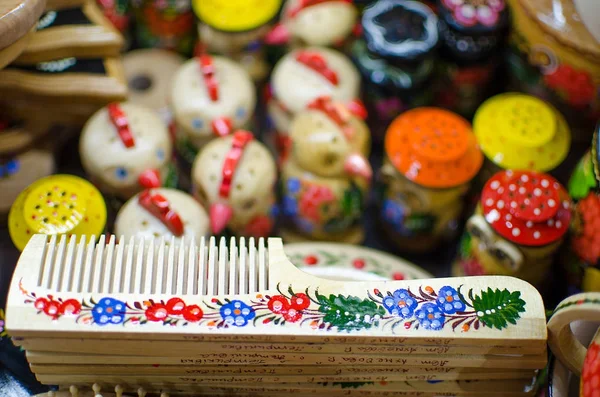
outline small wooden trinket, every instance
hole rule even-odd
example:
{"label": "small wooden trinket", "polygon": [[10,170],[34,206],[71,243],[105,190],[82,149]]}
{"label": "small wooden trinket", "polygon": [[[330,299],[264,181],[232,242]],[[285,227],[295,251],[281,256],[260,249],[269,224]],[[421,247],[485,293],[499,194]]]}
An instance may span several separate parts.
{"label": "small wooden trinket", "polygon": [[127,95],[127,88],[121,62],[115,58],[78,59],[73,57],[66,58],[29,65],[19,65],[13,64],[0,71],[0,98],[10,97],[15,100],[27,100],[45,102],[49,102],[51,106],[71,104],[75,106],[90,105],[103,106],[112,101],[123,101]]}
{"label": "small wooden trinket", "polygon": [[195,13],[199,20],[198,29],[200,44],[204,49],[224,56],[233,60],[241,65],[255,81],[263,80],[271,70],[265,59],[265,50],[263,40],[271,28],[271,23],[276,17],[281,8],[282,0],[263,0],[258,7],[257,2],[252,0],[238,0],[234,2],[227,0],[193,0],[192,3]]}
{"label": "small wooden trinket", "polygon": [[500,171],[489,180],[482,191],[481,198],[474,215],[469,218],[458,258],[453,269],[453,275],[508,275],[518,277],[539,286],[548,273],[554,257],[568,230],[571,219],[572,203],[566,190],[559,182],[549,175],[532,171]]}
{"label": "small wooden trinket", "polygon": [[379,143],[383,141],[386,129],[394,118],[400,113],[408,109],[431,104],[432,89],[429,87],[434,68],[435,50],[438,44],[438,19],[431,9],[418,1],[379,0],[365,10],[362,18],[363,40],[357,40],[352,46],[352,56],[365,81],[364,94],[368,110],[377,122],[372,128],[374,141]]}
{"label": "small wooden trinket", "polygon": [[510,45],[509,70],[514,85],[519,91],[528,92],[552,103],[566,118],[576,141],[588,143],[594,128],[600,117],[600,97],[597,93],[600,89],[600,25],[599,21],[600,7],[596,0],[507,0],[511,10],[512,26]]}
{"label": "small wooden trinket", "polygon": [[353,32],[357,22],[358,12],[352,0],[291,0],[286,2],[282,12],[281,21],[267,36],[265,41],[269,44],[287,44],[293,48],[303,46],[325,46],[342,47]]}
{"label": "small wooden trinket", "polygon": [[239,128],[248,127],[252,119],[256,103],[256,92],[255,87],[248,73],[239,65],[225,57],[203,54],[197,57],[187,61],[176,74],[173,80],[170,101],[177,127],[177,151],[186,163],[192,164],[199,149],[213,138],[227,135]]}
{"label": "small wooden trinket", "polygon": [[128,102],[149,108],[157,112],[161,117],[165,124],[169,126],[171,130],[174,129],[174,120],[168,103],[171,92],[172,80],[176,73],[184,62],[184,58],[175,53],[169,51],[158,49],[141,49],[128,52],[123,58],[123,66],[129,90]]}
{"label": "small wooden trinket", "polygon": [[136,40],[139,46],[146,48],[159,48],[176,51],[186,56],[191,55],[196,37],[194,18],[190,0],[131,0],[131,4],[132,12],[135,18],[135,28]]}
{"label": "small wooden trinket", "polygon": [[10,63],[22,53],[30,42],[36,27],[37,20],[43,12],[46,2],[45,0],[0,0],[0,70]]}
{"label": "small wooden trinket", "polygon": [[456,235],[464,205],[464,198],[469,188],[470,182],[480,169],[483,162],[483,158],[470,125],[464,118],[446,110],[426,107],[410,110],[397,117],[390,126],[386,135],[385,144],[386,156],[379,177],[378,186],[381,224],[386,236],[390,237],[400,250],[419,252],[430,250],[451,239]]}
{"label": "small wooden trinket", "polygon": [[309,103],[322,96],[328,96],[333,100],[352,108],[363,112],[362,118],[366,118],[366,113],[359,99],[360,91],[360,75],[349,59],[337,51],[322,47],[310,47],[293,51],[284,56],[276,65],[272,74],[270,86],[266,100],[268,113],[272,129],[270,138],[280,155],[286,151],[290,144],[289,133],[290,124],[297,113],[306,109]]}
{"label": "small wooden trinket", "polygon": [[255,139],[249,131],[239,130],[232,135],[215,139],[205,146],[198,155],[194,163],[192,173],[194,195],[202,203],[205,208],[209,208],[211,230],[215,235],[227,230],[238,236],[267,237],[273,228],[276,209],[275,186],[277,175],[276,165],[268,149]]}
{"label": "small wooden trinket", "polygon": [[192,196],[178,190],[163,188],[155,188],[142,191],[127,201],[124,206],[120,209],[115,222],[114,234],[118,237],[128,239],[139,236],[148,239],[159,239],[164,238],[169,242],[173,237],[177,243],[183,239],[194,238],[198,240],[210,233],[208,214]]}
{"label": "small wooden trinket", "polygon": [[17,58],[16,63],[23,65],[31,65],[46,61],[52,61],[72,57],[80,59],[117,57],[124,43],[123,38],[104,15],[93,0],[74,0],[63,4],[58,8],[47,8],[45,13],[37,20],[37,31],[24,52]]}
{"label": "small wooden trinket", "polygon": [[152,110],[128,103],[113,103],[95,113],[86,124],[81,134],[79,150],[83,167],[93,182],[103,193],[127,200],[143,189],[163,186],[175,187],[177,183],[176,166],[171,162],[172,145],[167,128]]}
{"label": "small wooden trinket", "polygon": [[98,237],[104,230],[107,215],[105,202],[101,194],[94,186],[84,179],[71,175],[52,175],[36,181],[20,193],[10,209],[8,222],[10,235],[13,242],[19,250],[23,250],[31,237],[35,234],[58,235],[86,235]]}
{"label": "small wooden trinket", "polygon": [[501,55],[508,24],[508,7],[505,0],[469,0],[458,2],[451,0],[441,0],[437,8],[440,24],[440,40],[442,44],[441,58],[436,69],[436,104],[445,107],[466,117],[471,118],[479,105],[494,91],[498,67],[501,63]]}
{"label": "small wooden trinket", "polygon": [[348,111],[343,104],[335,103],[328,97],[320,97],[308,105],[308,109],[297,114],[290,127],[291,149],[290,157],[282,164],[283,204],[283,211],[294,229],[303,235],[311,239],[360,243],[365,236],[361,223],[362,214],[366,205],[368,188],[371,182],[372,170],[367,158],[370,151],[370,131],[362,120]]}
{"label": "small wooden trinket", "polygon": [[473,129],[486,159],[484,166],[477,178],[475,188],[479,192],[487,180],[497,172],[503,169],[524,170],[531,170],[541,172],[550,172],[558,166],[566,156],[569,150],[571,142],[570,130],[563,116],[550,105],[539,99],[527,95],[514,93],[505,93],[493,97],[484,102],[477,111],[473,121]]}
{"label": "small wooden trinket", "polygon": [[600,146],[600,124],[594,134],[592,147],[580,161],[571,176],[568,187],[571,198],[575,201],[573,221],[571,225],[569,257],[565,261],[569,277],[569,285],[587,292],[600,292],[600,228],[598,224],[598,214],[597,210],[600,206],[600,158],[598,150]]}

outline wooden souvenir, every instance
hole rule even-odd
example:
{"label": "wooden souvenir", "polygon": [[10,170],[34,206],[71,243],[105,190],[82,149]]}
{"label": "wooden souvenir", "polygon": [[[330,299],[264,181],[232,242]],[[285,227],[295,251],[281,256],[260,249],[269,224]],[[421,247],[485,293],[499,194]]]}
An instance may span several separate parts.
{"label": "wooden souvenir", "polygon": [[15,62],[21,65],[29,65],[66,58],[93,59],[118,56],[124,42],[122,37],[92,0],[80,0],[66,4],[61,8],[47,8],[45,13],[40,17],[37,23],[37,31],[23,53],[19,56]]}
{"label": "wooden souvenir", "polygon": [[452,271],[455,276],[470,275],[509,275],[521,278],[535,285],[540,285],[545,279],[552,265],[555,255],[565,236],[571,220],[572,203],[565,189],[555,179],[548,175],[531,171],[501,171],[493,176],[484,187],[478,207],[467,223],[467,229],[462,241],[459,256]]}
{"label": "wooden souvenir", "polygon": [[173,80],[170,101],[177,128],[177,151],[181,158],[188,164],[192,164],[199,150],[208,142],[216,137],[224,136],[239,128],[248,127],[251,122],[256,104],[256,90],[248,73],[239,65],[224,57],[203,54],[188,61],[179,69]]}
{"label": "wooden souvenir", "polygon": [[[372,170],[367,158],[370,152],[370,132],[365,123],[358,117],[351,114],[342,104],[336,103],[327,97],[320,97],[308,105],[307,111],[298,113],[290,126],[291,152],[289,156],[282,164],[283,211],[293,228],[302,235],[312,239],[353,243],[360,243],[364,237],[364,232],[361,224],[362,214],[366,206],[367,194],[372,175]],[[283,237],[287,242],[294,237],[286,233]]]}
{"label": "wooden souvenir", "polygon": [[348,38],[352,35],[357,24],[358,12],[352,0],[291,0],[286,2],[281,14],[281,20],[266,37],[266,43],[273,45],[281,45],[286,44],[292,47],[311,46],[324,46],[343,47]]}
{"label": "wooden souvenir", "polygon": [[172,145],[168,131],[157,114],[149,109],[129,103],[113,103],[95,113],[82,130],[79,148],[82,165],[89,177],[103,193],[125,200],[144,189],[164,186],[174,188],[177,184],[177,170],[171,159]]}
{"label": "wooden souvenir", "polygon": [[271,22],[275,19],[281,7],[282,0],[271,0],[261,1],[260,7],[256,7],[256,2],[251,0],[242,0],[234,2],[223,0],[193,0],[192,3],[195,13],[199,20],[198,29],[200,44],[204,49],[229,58],[240,64],[248,73],[254,81],[262,81],[271,70],[265,59],[265,52],[263,40],[270,29]]}
{"label": "wooden souvenir", "polygon": [[46,2],[45,0],[2,0],[0,3],[0,70],[10,63],[22,53],[31,40],[38,19],[43,12]]}
{"label": "wooden souvenir", "polygon": [[290,243],[284,245],[285,252],[290,261],[303,271],[321,278],[338,280],[353,281],[389,280],[410,280],[424,278],[434,278],[430,273],[408,261],[381,251],[355,245],[319,242]]}
{"label": "wooden souvenir", "polygon": [[185,56],[191,55],[196,37],[194,18],[190,0],[133,0],[130,2],[135,21],[135,29],[136,41],[139,46],[146,48],[159,48],[176,51]]}
{"label": "wooden souvenir", "polygon": [[410,110],[396,118],[387,131],[385,142],[386,159],[379,175],[378,188],[379,219],[386,236],[390,237],[397,247],[402,250],[419,252],[431,250],[455,236],[464,205],[464,198],[468,190],[470,182],[480,169],[483,158],[469,123],[460,116],[443,109],[423,107]]}
{"label": "wooden souvenir", "polygon": [[123,66],[129,90],[128,102],[149,108],[157,112],[161,117],[166,125],[173,127],[174,120],[168,103],[168,99],[171,93],[171,85],[173,78],[178,70],[184,62],[184,58],[172,52],[158,49],[141,49],[128,52],[123,58]]}
{"label": "wooden souvenir", "polygon": [[69,57],[62,59],[40,63],[33,65],[12,65],[0,71],[0,97],[18,100],[27,100],[49,102],[53,106],[60,104],[91,105],[102,106],[112,101],[120,101],[126,99],[127,89],[121,63],[117,58],[95,59],[78,59]]}
{"label": "wooden souvenir", "polygon": [[[355,282],[323,280],[298,270],[286,255],[280,239],[259,240],[258,246],[241,238],[240,243],[211,240],[148,243],[142,237],[130,240],[102,237],[98,245],[83,238],[34,236],[20,259],[9,294],[7,324],[16,343],[23,346],[39,380],[64,387],[77,384],[82,392],[97,382],[94,391],[136,392],[141,386],[146,391],[192,392],[196,395],[248,395],[259,393],[267,396],[293,392],[300,395],[408,395],[433,396],[446,390],[461,395],[529,396],[533,371],[546,365],[546,328],[543,304],[537,291],[525,282],[506,277]],[[394,380],[382,382],[368,378],[385,370]],[[426,375],[440,376],[443,383],[427,381]]]}
{"label": "wooden souvenir", "polygon": [[600,88],[600,24],[598,3],[594,0],[508,0],[512,12],[511,55],[509,59],[509,69],[515,85],[519,90],[538,96],[552,103],[561,113],[565,115],[577,141],[587,143],[600,114],[600,97],[597,93]]}
{"label": "wooden souvenir", "polygon": [[269,235],[273,227],[276,210],[275,187],[277,172],[276,165],[268,149],[255,139],[249,131],[239,130],[230,136],[217,138],[205,146],[198,155],[193,165],[192,174],[193,192],[196,198],[209,210],[211,230],[215,235],[227,230],[238,236],[265,237]]}
{"label": "wooden souvenir", "polygon": [[120,238],[128,239],[140,236],[146,239],[157,240],[163,238],[170,240],[173,236],[177,244],[181,239],[198,238],[209,235],[209,221],[208,214],[192,196],[175,189],[157,188],[142,191],[127,201],[118,214],[115,221],[114,234]]}
{"label": "wooden souvenir", "polygon": [[372,128],[374,141],[379,143],[383,141],[386,129],[391,122],[399,113],[414,107],[430,105],[432,100],[431,79],[434,70],[435,50],[438,44],[438,19],[429,7],[417,1],[401,1],[379,0],[365,10],[362,18],[363,40],[357,40],[352,47],[352,56],[364,79],[364,95],[368,110],[374,121]]}
{"label": "wooden souvenir", "polygon": [[569,128],[563,116],[550,105],[534,97],[522,94],[512,93],[505,93],[493,97],[485,101],[476,112],[473,122],[473,129],[486,159],[483,167],[476,180],[475,187],[476,191],[480,191],[490,177],[501,170],[531,170],[539,172],[550,172],[560,165],[569,152],[571,137]]}
{"label": "wooden souvenir", "polygon": [[600,292],[600,230],[597,224],[596,208],[600,205],[600,159],[598,150],[600,146],[600,124],[596,130],[593,139],[592,147],[580,161],[571,176],[568,187],[570,195],[575,202],[573,219],[571,228],[569,256],[566,261],[570,285],[587,292]]}
{"label": "wooden souvenir", "polygon": [[36,234],[51,235],[65,235],[74,236],[87,234],[91,236],[98,236],[103,232],[107,215],[105,202],[101,194],[94,186],[84,179],[71,175],[52,175],[37,180],[20,193],[13,203],[9,213],[8,223],[10,236],[17,249],[23,250],[32,236]]}
{"label": "wooden souvenir", "polygon": [[[310,47],[293,51],[284,56],[276,65],[272,74],[270,86],[267,90],[266,102],[268,115],[272,130],[269,137],[280,156],[290,145],[289,133],[290,124],[297,113],[304,110],[312,101],[322,96],[329,96],[333,100],[344,104],[353,109],[363,109],[359,99],[360,91],[360,75],[349,59],[337,51],[321,47]],[[366,118],[366,111],[362,118]]]}

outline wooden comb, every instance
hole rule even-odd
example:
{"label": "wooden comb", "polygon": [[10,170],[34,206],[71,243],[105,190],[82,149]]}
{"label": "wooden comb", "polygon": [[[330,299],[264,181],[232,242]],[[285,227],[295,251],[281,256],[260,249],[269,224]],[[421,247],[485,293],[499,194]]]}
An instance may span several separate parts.
{"label": "wooden comb", "polygon": [[[34,371],[42,383],[65,385],[122,385],[131,391],[141,386],[149,390],[217,395],[222,393],[274,395],[291,392],[313,396],[316,391],[338,394],[351,392],[328,383],[386,376],[384,368],[397,371],[384,388],[372,385],[363,393],[397,395],[438,395],[445,390],[462,395],[482,395],[484,389],[505,391],[497,395],[529,395],[532,376],[546,364],[546,332],[544,306],[536,289],[516,278],[498,276],[400,281],[347,282],[319,279],[296,268],[286,257],[281,239],[257,240],[220,240],[219,247],[215,238],[185,241],[101,238],[96,245],[93,238],[34,235],[19,259],[8,296],[6,324],[16,344],[23,346]],[[433,386],[431,380],[442,381],[447,389]],[[267,368],[277,368],[277,373],[259,373]]]}

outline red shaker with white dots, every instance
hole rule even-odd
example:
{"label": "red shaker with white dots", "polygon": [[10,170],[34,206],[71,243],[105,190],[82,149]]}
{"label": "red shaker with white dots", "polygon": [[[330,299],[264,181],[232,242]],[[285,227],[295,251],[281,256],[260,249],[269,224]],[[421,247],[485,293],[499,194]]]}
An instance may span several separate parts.
{"label": "red shaker with white dots", "polygon": [[465,234],[461,243],[459,256],[453,268],[453,276],[476,275],[508,275],[518,277],[536,285],[542,282],[552,263],[556,253],[568,231],[572,212],[572,202],[565,188],[555,179],[549,175],[532,171],[515,171],[507,170],[496,173],[484,186],[480,200],[474,214],[468,220]]}

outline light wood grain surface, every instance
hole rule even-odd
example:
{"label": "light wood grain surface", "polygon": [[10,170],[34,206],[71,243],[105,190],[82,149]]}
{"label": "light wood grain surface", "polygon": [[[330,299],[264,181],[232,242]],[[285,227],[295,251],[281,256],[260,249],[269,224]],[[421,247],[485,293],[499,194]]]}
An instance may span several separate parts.
{"label": "light wood grain surface", "polygon": [[0,49],[7,47],[22,37],[34,27],[43,11],[45,6],[45,0],[0,0]]}

